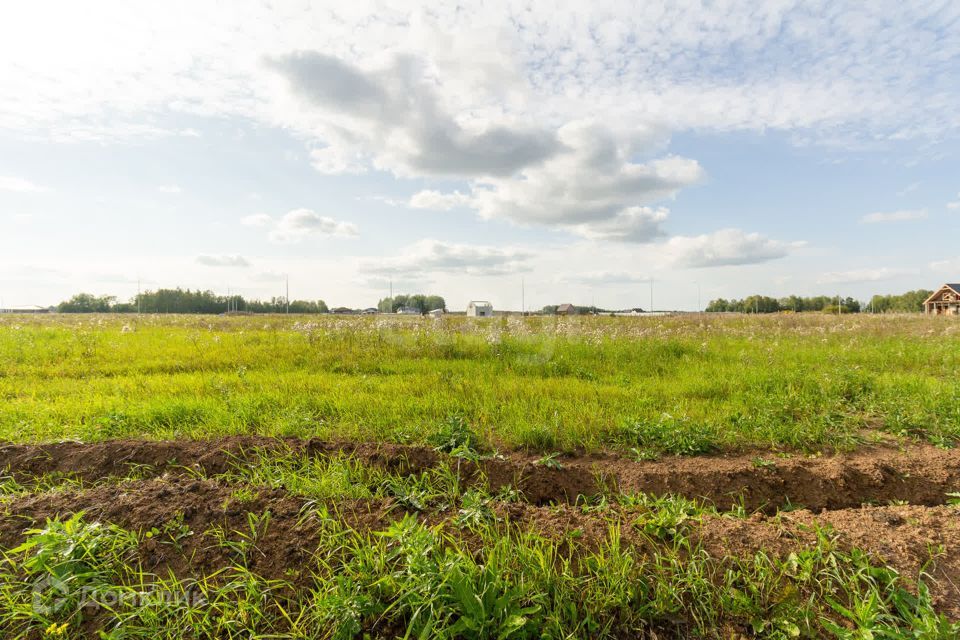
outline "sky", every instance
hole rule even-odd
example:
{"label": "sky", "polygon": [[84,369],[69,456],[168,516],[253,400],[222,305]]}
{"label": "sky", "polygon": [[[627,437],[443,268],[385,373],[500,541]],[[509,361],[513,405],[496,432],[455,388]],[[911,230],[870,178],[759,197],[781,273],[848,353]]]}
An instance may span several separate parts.
{"label": "sky", "polygon": [[80,291],[129,299],[137,290],[176,286],[263,298],[283,295],[288,278],[293,299],[323,299],[332,306],[370,307],[390,292],[441,294],[453,310],[473,299],[489,300],[499,309],[533,309],[564,302],[622,308],[694,309],[717,297],[839,294],[861,298],[960,281],[960,3],[953,1],[702,1],[569,3],[513,2],[430,3],[257,1],[37,2],[6,6],[0,31],[0,306],[52,305]]}

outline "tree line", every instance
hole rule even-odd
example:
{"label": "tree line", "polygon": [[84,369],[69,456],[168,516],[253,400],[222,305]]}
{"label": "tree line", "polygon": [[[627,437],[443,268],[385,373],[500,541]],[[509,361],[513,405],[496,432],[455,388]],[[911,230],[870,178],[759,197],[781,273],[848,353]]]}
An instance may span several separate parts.
{"label": "tree line", "polygon": [[[177,288],[143,292],[123,303],[114,296],[80,293],[57,305],[56,310],[62,313],[137,313],[219,314],[229,310],[253,313],[282,313],[287,311],[287,303],[284,297],[273,297],[268,300],[246,299],[239,295],[218,295],[208,290],[195,290]],[[721,298],[709,302],[706,312],[771,313],[787,311],[799,312],[816,311],[831,313],[883,312],[922,312],[922,302],[934,292],[921,289],[896,295],[874,295],[866,305],[851,297],[841,298],[838,306],[838,298],[829,296],[804,297],[793,295],[780,298],[758,295],[729,300]],[[403,308],[413,309],[422,314],[437,309],[447,310],[443,296],[420,294],[405,294],[381,299],[376,308],[383,313],[395,313]],[[292,300],[289,304],[289,312],[299,314],[316,314],[329,313],[329,308],[323,300]],[[595,307],[577,306],[578,314],[603,313],[607,311]],[[546,314],[556,314],[557,305],[547,305],[540,312]]]}
{"label": "tree line", "polygon": [[927,290],[916,290],[897,295],[875,295],[866,305],[851,297],[823,296],[805,297],[793,295],[780,298],[759,295],[755,295],[740,299],[729,300],[722,298],[710,301],[706,308],[706,312],[774,313],[788,311],[798,312],[817,311],[828,313],[856,313],[864,311],[877,313],[890,312],[922,312],[922,302],[934,292]]}
{"label": "tree line", "polygon": [[[209,291],[184,289],[177,288],[143,292],[126,302],[121,302],[114,296],[80,293],[57,305],[57,311],[63,313],[135,313],[139,311],[145,313],[215,314],[233,311],[256,313],[282,313],[287,311],[287,301],[282,297],[275,297],[265,301],[256,299],[248,300],[239,295],[222,296]],[[330,312],[327,304],[322,300],[292,300],[289,304],[289,312],[303,314]]]}
{"label": "tree line", "polygon": [[[56,310],[62,313],[138,313],[217,314],[230,311],[252,313],[283,313],[288,310],[286,298],[274,297],[267,300],[247,299],[239,295],[220,295],[208,290],[194,290],[177,288],[143,292],[126,301],[119,301],[115,296],[80,293],[57,305]],[[435,309],[447,310],[444,297],[434,295],[414,294],[397,296],[380,300],[378,308],[381,312],[394,313],[403,308],[412,308],[423,314]],[[328,305],[322,300],[290,300],[288,312],[299,314],[321,314],[330,312]]]}
{"label": "tree line", "polygon": [[878,312],[915,312],[923,310],[923,302],[935,292],[928,290],[921,289],[919,290],[911,291],[898,295],[874,295],[871,299],[868,306],[871,311]]}

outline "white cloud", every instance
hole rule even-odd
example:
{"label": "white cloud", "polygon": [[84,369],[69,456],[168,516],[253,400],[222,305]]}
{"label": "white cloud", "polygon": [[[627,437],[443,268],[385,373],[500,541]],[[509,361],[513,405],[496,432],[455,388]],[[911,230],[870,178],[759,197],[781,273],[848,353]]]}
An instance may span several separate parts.
{"label": "white cloud", "polygon": [[564,282],[594,286],[611,285],[638,284],[650,282],[651,276],[631,273],[622,271],[602,271],[590,271],[564,275],[559,280]]}
{"label": "white cloud", "polygon": [[264,227],[272,225],[274,221],[273,217],[265,213],[258,213],[256,214],[248,215],[241,219],[241,224],[245,226],[258,227]]}
{"label": "white cloud", "polygon": [[606,127],[590,121],[566,123],[557,134],[565,149],[541,164],[524,169],[515,177],[480,179],[473,191],[474,203],[481,216],[487,218],[507,218],[520,223],[576,225],[609,221],[624,213],[626,209],[672,196],[682,188],[700,182],[705,172],[695,160],[673,156],[636,164],[630,160],[631,154],[648,149],[655,132],[634,138],[617,135]]}
{"label": "white cloud", "polygon": [[158,187],[158,191],[165,194],[174,195],[178,195],[182,193],[182,188],[175,184],[171,184],[169,185],[162,185]]}
{"label": "white cloud", "polygon": [[861,223],[870,224],[909,221],[921,220],[927,218],[927,211],[923,209],[915,210],[899,210],[887,212],[876,212],[865,215],[861,218]]}
{"label": "white cloud", "polygon": [[[0,129],[59,134],[80,131],[87,137],[149,136],[174,131],[142,116],[170,112],[207,115],[242,115],[312,133],[316,125],[302,111],[276,94],[260,62],[266,56],[278,59],[292,51],[318,48],[370,70],[386,68],[383,54],[407,53],[428,60],[427,74],[443,113],[455,114],[453,132],[469,130],[463,117],[538,112],[558,123],[592,114],[621,126],[630,122],[662,121],[672,129],[735,129],[795,131],[801,139],[879,141],[941,137],[960,128],[955,106],[960,89],[954,79],[960,46],[953,36],[960,11],[952,2],[836,3],[822,0],[751,3],[653,2],[627,6],[618,2],[595,2],[588,10],[544,4],[501,3],[439,7],[427,3],[384,5],[373,0],[317,6],[295,1],[242,3],[226,14],[214,3],[161,5],[143,0],[108,6],[57,6],[58,23],[51,26],[49,4],[19,3],[0,25],[0,57],[8,62],[4,77],[7,98],[0,107]],[[323,71],[357,98],[377,95],[347,73],[303,62],[299,71],[311,75]],[[315,96],[349,105],[342,92]],[[419,113],[420,105],[402,104],[404,114]],[[408,96],[412,104],[423,95],[420,90]]]}
{"label": "white cloud", "polygon": [[528,261],[534,256],[529,250],[511,247],[497,247],[444,242],[432,239],[424,239],[408,247],[398,256],[376,260],[368,259],[363,261],[360,266],[361,272],[378,276],[396,275],[410,278],[417,277],[427,277],[436,273],[450,273],[475,276],[503,275],[528,270]]}
{"label": "white cloud", "polygon": [[311,108],[303,111],[308,121],[321,130],[326,147],[311,154],[315,165],[325,172],[358,172],[362,167],[362,157],[369,157],[374,166],[402,175],[443,175],[461,177],[489,175],[508,175],[555,152],[559,146],[552,132],[539,126],[510,123],[505,119],[485,118],[467,122],[457,118],[444,107],[430,76],[430,69],[421,57],[397,54],[385,65],[363,68],[324,52],[302,51],[294,54],[269,58],[269,65],[287,80],[293,94]]}
{"label": "white cloud", "polygon": [[952,201],[947,203],[946,207],[949,209],[954,210],[960,209],[960,193],[957,194],[958,200],[956,201]]}
{"label": "white cloud", "polygon": [[274,270],[267,270],[263,271],[260,271],[250,277],[254,282],[268,283],[283,282],[287,277],[286,273]]}
{"label": "white cloud", "polygon": [[279,218],[275,218],[266,214],[254,214],[241,219],[241,224],[248,226],[269,228],[268,237],[272,243],[289,244],[296,243],[311,235],[348,237],[358,235],[358,229],[355,224],[336,220],[326,216],[322,216],[309,209],[299,208],[288,212]]}
{"label": "white cloud", "polygon": [[865,269],[858,269],[846,271],[827,272],[822,274],[818,280],[818,283],[825,284],[843,284],[884,281],[893,279],[904,276],[910,275],[910,272],[902,269],[897,269],[882,267],[881,268]]}
{"label": "white cloud", "polygon": [[669,214],[668,209],[633,206],[618,212],[610,219],[597,222],[587,223],[571,226],[569,230],[588,239],[645,243],[666,235],[662,227]]}
{"label": "white cloud", "polygon": [[956,277],[957,272],[960,272],[960,257],[955,257],[937,261],[930,262],[928,266],[931,270],[948,273],[949,277],[954,278]]}
{"label": "white cloud", "polygon": [[25,179],[12,176],[0,176],[0,191],[5,191],[26,193],[31,192],[40,192],[46,190]]}
{"label": "white cloud", "polygon": [[629,134],[617,135],[606,127],[591,121],[579,121],[566,124],[557,131],[562,149],[541,162],[522,169],[515,176],[479,178],[472,182],[470,194],[422,191],[414,195],[410,204],[419,208],[447,209],[463,205],[472,207],[484,218],[504,218],[517,223],[563,228],[589,239],[634,242],[648,242],[666,234],[661,227],[668,215],[667,209],[642,206],[675,195],[681,188],[695,184],[703,179],[704,171],[695,160],[674,156],[639,163],[629,160],[637,151],[653,149],[660,134],[656,129],[636,130]]}
{"label": "white cloud", "polygon": [[339,147],[328,146],[310,151],[311,164],[318,172],[329,175],[360,174],[366,172],[366,162],[363,154],[357,151],[353,151]]}
{"label": "white cloud", "polygon": [[220,267],[234,267],[245,268],[250,266],[250,262],[242,256],[238,255],[213,255],[203,254],[196,257],[196,262],[205,266]]}
{"label": "white cloud", "polygon": [[738,229],[723,229],[712,233],[695,236],[674,236],[659,247],[667,263],[679,267],[696,268],[756,264],[785,257],[795,249],[804,246],[802,242],[788,243],[771,239],[756,233],[747,233]]}
{"label": "white cloud", "polygon": [[433,190],[424,190],[414,194],[408,201],[408,207],[416,209],[447,210],[471,204],[471,197],[458,191],[450,193],[443,193]]}
{"label": "white cloud", "polygon": [[326,236],[355,236],[359,233],[355,224],[335,220],[329,217],[319,215],[308,209],[298,209],[289,212],[282,217],[270,233],[271,240],[282,243],[297,242],[306,236],[314,234]]}
{"label": "white cloud", "polygon": [[897,196],[901,196],[901,197],[914,192],[918,190],[921,185],[920,181],[914,181],[902,189],[897,192]]}

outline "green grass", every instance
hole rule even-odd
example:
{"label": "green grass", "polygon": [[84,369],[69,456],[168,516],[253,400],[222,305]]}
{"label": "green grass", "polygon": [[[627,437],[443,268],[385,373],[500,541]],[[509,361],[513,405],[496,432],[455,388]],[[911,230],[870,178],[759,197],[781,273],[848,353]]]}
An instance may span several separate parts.
{"label": "green grass", "polygon": [[[194,532],[181,516],[138,532],[96,521],[82,514],[52,519],[26,532],[23,544],[3,551],[0,560],[0,636],[12,639],[98,637],[102,640],[299,639],[398,638],[486,639],[601,638],[642,637],[652,631],[660,637],[725,638],[745,634],[777,640],[800,638],[949,640],[960,634],[960,626],[935,611],[923,573],[909,581],[863,552],[841,546],[832,530],[813,528],[814,542],[781,557],[763,552],[719,558],[700,546],[696,532],[706,518],[746,518],[739,508],[727,513],[682,497],[615,493],[582,500],[572,509],[602,528],[588,537],[580,527],[544,534],[531,525],[514,522],[496,505],[522,498],[507,491],[491,496],[481,486],[463,490],[449,469],[440,468],[409,476],[391,473],[343,456],[317,459],[281,450],[256,456],[256,463],[238,459],[229,470],[211,478],[232,491],[241,507],[263,489],[281,489],[304,499],[298,526],[318,533],[315,551],[288,579],[267,579],[250,567],[273,524],[270,510],[246,511],[244,524],[235,530],[217,524]],[[187,576],[149,570],[141,564],[138,548],[153,541],[182,549],[187,540],[223,550],[228,563],[204,574]],[[392,518],[373,528],[352,528],[336,511],[343,498],[393,500]],[[78,489],[74,479],[48,477],[31,486],[7,483],[9,496]],[[463,434],[455,421],[449,432]],[[138,477],[111,480],[135,483]]]}
{"label": "green grass", "polygon": [[[211,530],[203,533],[237,560],[212,574],[191,578],[150,574],[136,561],[136,549],[145,535],[87,520],[81,514],[29,532],[23,545],[6,553],[0,564],[0,631],[9,639],[76,637],[94,621],[102,640],[235,638],[316,639],[375,637],[489,639],[634,637],[654,629],[663,637],[721,638],[744,630],[758,637],[785,640],[792,638],[955,638],[960,626],[935,613],[923,581],[913,594],[904,588],[901,577],[858,551],[840,551],[831,532],[819,529],[815,543],[780,560],[761,551],[749,557],[719,559],[708,554],[688,534],[683,522],[699,515],[696,505],[667,498],[648,503],[648,513],[633,523],[611,520],[606,535],[589,548],[490,517],[476,517],[430,528],[412,514],[401,517],[382,530],[354,531],[323,508],[305,515],[322,531],[319,546],[308,569],[309,587],[294,589],[286,580],[268,580],[250,570],[244,560],[270,525],[270,513],[248,514],[249,527],[242,531]],[[658,542],[653,553],[622,542],[624,526],[640,527]],[[461,512],[476,507],[465,500]]]}
{"label": "green grass", "polygon": [[826,446],[851,447],[880,433],[923,438],[949,446],[960,436],[960,324],[945,318],[800,315],[774,317],[499,319],[489,321],[311,317],[164,317],[68,316],[0,318],[0,440],[35,441],[71,438],[94,440],[126,436],[160,438],[256,433],[413,442],[427,441],[447,419],[460,418],[490,447],[528,448],[544,452],[605,448],[694,454],[734,447],[820,448]]}
{"label": "green grass", "polygon": [[[447,319],[296,317],[130,317],[102,316],[0,317],[0,440],[204,437],[248,433],[422,443],[448,455],[442,463],[415,475],[391,472],[343,455],[313,457],[290,450],[260,450],[206,480],[220,487],[242,526],[197,523],[184,515],[134,531],[82,515],[48,520],[26,533],[23,544],[0,550],[0,637],[17,639],[98,637],[102,640],[411,638],[518,639],[657,637],[725,638],[743,634],[780,640],[802,638],[947,640],[960,636],[960,627],[934,610],[924,574],[903,576],[862,551],[842,545],[831,530],[814,529],[813,543],[781,556],[765,553],[718,557],[699,544],[697,530],[710,519],[746,517],[744,508],[725,513],[679,496],[626,495],[614,491],[557,508],[584,528],[536,528],[555,508],[515,504],[525,498],[508,487],[492,496],[481,481],[464,487],[455,465],[510,448],[537,450],[533,463],[563,470],[562,451],[612,448],[641,460],[667,453],[694,455],[751,447],[755,467],[777,465],[776,449],[850,448],[878,438],[901,437],[954,446],[960,435],[960,324],[947,318],[787,315],[766,317]],[[292,535],[318,531],[314,555],[273,580],[256,573],[258,548],[277,528],[267,495],[290,495],[302,503]],[[0,517],[45,494],[92,489],[68,473],[15,479],[0,470]],[[227,560],[200,576],[144,568],[140,553],[159,544],[181,553],[216,550]],[[338,514],[345,501],[383,508],[371,529]],[[106,478],[101,483],[127,483],[134,492],[145,470],[133,469],[129,478]]]}

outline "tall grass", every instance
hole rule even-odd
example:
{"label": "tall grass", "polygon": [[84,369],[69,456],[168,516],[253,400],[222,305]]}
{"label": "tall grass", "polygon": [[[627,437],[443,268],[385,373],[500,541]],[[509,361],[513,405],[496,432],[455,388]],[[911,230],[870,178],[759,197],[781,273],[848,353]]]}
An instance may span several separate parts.
{"label": "tall grass", "polygon": [[691,453],[743,446],[808,448],[851,446],[882,433],[952,444],[960,433],[960,324],[945,318],[799,315],[767,317],[581,318],[442,319],[274,317],[157,317],[65,316],[0,318],[0,439],[24,441],[76,438],[90,440],[128,436],[162,438],[247,433],[420,441],[449,416],[460,416],[491,445],[546,451],[622,447]]}

